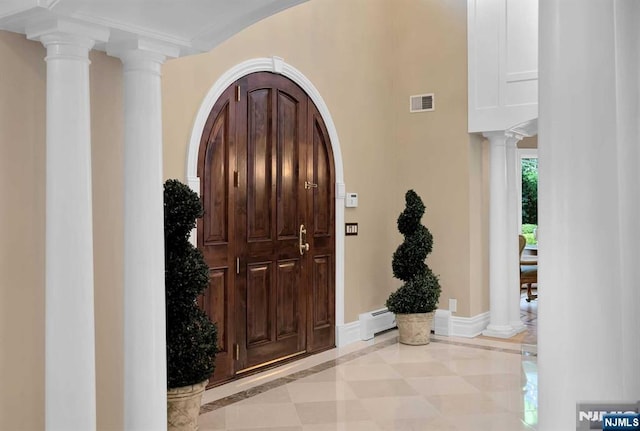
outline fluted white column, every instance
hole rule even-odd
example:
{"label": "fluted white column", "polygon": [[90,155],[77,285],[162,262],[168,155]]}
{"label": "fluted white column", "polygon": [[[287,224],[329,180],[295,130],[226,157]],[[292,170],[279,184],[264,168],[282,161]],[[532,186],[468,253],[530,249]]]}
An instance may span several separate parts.
{"label": "fluted white column", "polygon": [[521,299],[519,286],[520,274],[518,232],[518,206],[519,208],[518,197],[517,170],[520,169],[517,151],[517,143],[521,140],[523,136],[507,131],[506,148],[507,198],[506,248],[508,279],[508,293],[507,298],[508,302],[509,324],[516,333],[524,331],[526,327],[522,322],[520,312],[520,299]]}
{"label": "fluted white column", "polygon": [[490,294],[490,322],[488,326],[483,332],[485,336],[508,338],[516,334],[509,322],[509,282],[507,244],[508,240],[507,233],[507,180],[506,157],[506,142],[508,138],[503,131],[482,134],[489,140],[490,150],[490,206],[489,211],[490,223],[489,230],[490,266],[489,270]]}
{"label": "fluted white column", "polygon": [[539,431],[576,429],[576,403],[580,401],[614,402],[618,401],[637,402],[640,398],[640,341],[639,294],[640,230],[636,227],[640,218],[639,199],[640,194],[638,134],[640,75],[638,47],[640,36],[637,24],[640,19],[640,5],[635,0],[544,0],[540,2],[539,127],[539,221],[541,228],[539,266],[540,293],[539,300]]}
{"label": "fluted white column", "polygon": [[89,80],[89,53],[96,38],[105,38],[109,32],[95,31],[76,25],[58,21],[48,21],[28,29],[28,37],[42,42],[46,49],[47,76],[46,81],[46,183],[45,346],[45,427],[47,431],[76,429],[96,430],[96,420],[93,255],[90,107]]}
{"label": "fluted white column", "polygon": [[161,66],[167,56],[153,47],[149,47],[137,40],[108,46],[108,54],[120,57],[123,63],[124,83],[124,117],[125,131],[124,170],[125,174],[124,189],[124,232],[125,236],[124,263],[124,361],[125,387],[124,402],[125,430],[163,430],[167,427],[166,382],[166,352],[165,319],[163,185],[161,78]]}

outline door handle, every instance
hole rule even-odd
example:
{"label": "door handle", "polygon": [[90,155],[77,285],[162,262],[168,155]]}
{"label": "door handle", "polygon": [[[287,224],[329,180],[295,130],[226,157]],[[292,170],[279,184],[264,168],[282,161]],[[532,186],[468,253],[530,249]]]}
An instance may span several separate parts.
{"label": "door handle", "polygon": [[309,245],[306,241],[306,234],[307,232],[305,227],[304,224],[301,224],[299,230],[299,247],[300,255],[304,255],[305,252],[309,251],[310,246]]}

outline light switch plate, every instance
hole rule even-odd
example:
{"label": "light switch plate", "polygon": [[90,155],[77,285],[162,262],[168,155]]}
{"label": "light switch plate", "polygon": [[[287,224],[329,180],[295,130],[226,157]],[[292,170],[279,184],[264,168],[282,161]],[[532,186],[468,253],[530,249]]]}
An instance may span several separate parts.
{"label": "light switch plate", "polygon": [[357,207],[358,205],[358,194],[356,193],[347,193],[346,196],[345,202],[345,206],[349,208]]}

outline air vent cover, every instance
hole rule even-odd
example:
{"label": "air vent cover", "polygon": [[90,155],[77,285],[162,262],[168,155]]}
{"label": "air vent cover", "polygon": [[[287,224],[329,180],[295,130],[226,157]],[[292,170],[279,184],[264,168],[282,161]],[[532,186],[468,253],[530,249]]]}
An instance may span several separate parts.
{"label": "air vent cover", "polygon": [[434,111],[435,107],[434,98],[434,93],[425,94],[410,96],[410,112],[421,112]]}

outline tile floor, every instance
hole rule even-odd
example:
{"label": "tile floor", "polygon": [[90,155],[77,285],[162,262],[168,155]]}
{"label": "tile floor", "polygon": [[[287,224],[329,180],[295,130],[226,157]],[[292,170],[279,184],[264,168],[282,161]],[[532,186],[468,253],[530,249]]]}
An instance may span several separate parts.
{"label": "tile floor", "polygon": [[204,396],[200,419],[200,430],[307,431],[342,430],[348,431],[405,430],[489,430],[502,431],[536,430],[537,420],[537,374],[535,348],[535,321],[537,317],[537,302],[527,303],[523,299],[521,308],[528,331],[518,340],[500,340],[481,337],[466,339],[432,336],[432,342],[426,346],[408,346],[397,343],[397,331],[392,331],[376,336],[372,342],[359,342],[341,349],[335,349],[207,391]]}

